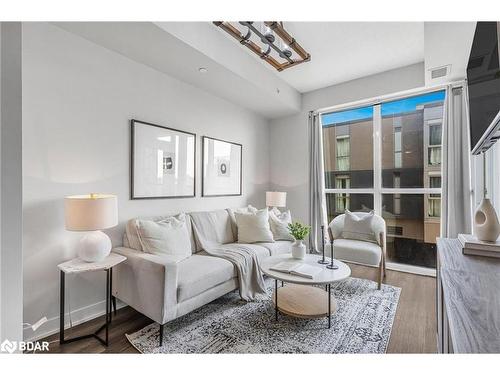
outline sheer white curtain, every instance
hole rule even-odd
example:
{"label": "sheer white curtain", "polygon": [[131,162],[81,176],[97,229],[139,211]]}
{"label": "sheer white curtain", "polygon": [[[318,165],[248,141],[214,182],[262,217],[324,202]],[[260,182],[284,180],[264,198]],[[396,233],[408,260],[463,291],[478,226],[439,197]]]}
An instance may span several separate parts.
{"label": "sheer white curtain", "polygon": [[443,160],[441,234],[443,237],[456,238],[459,233],[471,233],[472,212],[471,205],[472,201],[470,171],[469,115],[468,110],[468,98],[467,87],[465,83],[459,87],[447,86],[446,90],[445,109],[443,121]]}
{"label": "sheer white curtain", "polygon": [[324,167],[323,160],[323,147],[321,123],[318,115],[310,111],[308,124],[309,132],[309,221],[311,228],[311,232],[309,238],[309,244],[311,252],[319,252],[321,248],[321,225],[325,225],[325,234],[327,221],[325,195]]}

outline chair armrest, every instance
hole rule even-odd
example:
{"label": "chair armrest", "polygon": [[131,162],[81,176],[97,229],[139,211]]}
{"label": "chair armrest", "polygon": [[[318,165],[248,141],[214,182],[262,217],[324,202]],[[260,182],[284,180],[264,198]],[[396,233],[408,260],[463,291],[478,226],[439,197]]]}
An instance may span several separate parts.
{"label": "chair armrest", "polygon": [[344,225],[344,221],[345,215],[343,214],[336,217],[332,220],[328,226],[330,230],[334,240],[338,238],[341,238]]}
{"label": "chair armrest", "polygon": [[113,252],[120,254],[127,257],[126,261],[116,266],[113,273],[113,289],[112,294],[135,309],[157,322],[161,324],[176,317],[177,297],[178,259],[174,257],[155,255],[123,247],[113,248]]}
{"label": "chair armrest", "polygon": [[373,221],[372,222],[372,229],[376,238],[377,242],[381,248],[385,251],[386,235],[386,226],[385,222],[381,217],[377,216],[375,216]]}

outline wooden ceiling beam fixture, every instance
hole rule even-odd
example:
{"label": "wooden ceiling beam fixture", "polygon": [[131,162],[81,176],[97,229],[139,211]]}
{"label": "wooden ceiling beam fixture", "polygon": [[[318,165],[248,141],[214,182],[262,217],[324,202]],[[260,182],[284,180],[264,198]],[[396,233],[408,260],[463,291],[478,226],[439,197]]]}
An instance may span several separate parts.
{"label": "wooden ceiling beam fixture", "polygon": [[[222,29],[256,54],[271,65],[278,71],[282,71],[293,66],[299,65],[304,62],[310,61],[311,57],[283,27],[282,23],[275,21],[265,21],[265,24],[282,40],[293,50],[300,56],[300,60],[285,58],[285,62],[281,63],[262,49],[262,47],[248,38],[248,34],[244,35],[235,27],[230,22],[218,21],[214,21],[213,24]],[[273,44],[271,47],[275,50],[278,48]]]}
{"label": "wooden ceiling beam fixture", "polygon": [[265,24],[283,40],[287,43],[289,47],[293,49],[303,60],[310,61],[310,54],[306,52],[294,38],[283,28],[282,24],[276,21],[265,21]]}
{"label": "wooden ceiling beam fixture", "polygon": [[283,70],[282,64],[279,63],[276,59],[269,55],[266,55],[262,48],[254,42],[246,39],[240,32],[240,31],[228,22],[218,21],[212,22],[217,26],[221,28],[240,42],[240,44],[244,45],[257,55],[262,59],[266,61],[279,71]]}

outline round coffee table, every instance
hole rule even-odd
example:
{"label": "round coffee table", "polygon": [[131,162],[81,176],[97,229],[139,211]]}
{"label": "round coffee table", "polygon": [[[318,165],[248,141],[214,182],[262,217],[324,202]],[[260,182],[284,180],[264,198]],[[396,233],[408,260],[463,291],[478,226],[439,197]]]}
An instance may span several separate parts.
{"label": "round coffee table", "polygon": [[[331,328],[331,314],[336,311],[336,303],[335,298],[331,296],[331,284],[341,281],[347,278],[351,275],[351,270],[348,265],[338,260],[334,260],[334,264],[338,265],[338,269],[332,270],[327,268],[323,265],[318,264],[318,260],[322,257],[308,253],[304,260],[296,260],[289,254],[281,254],[283,255],[272,256],[262,261],[260,266],[263,273],[275,280],[275,290],[273,294],[273,298],[275,306],[275,319],[278,320],[278,311],[294,317],[311,319],[328,317],[328,328]],[[322,269],[323,270],[312,279],[293,275],[287,273],[271,270],[270,268],[283,261],[288,261],[297,262],[297,264],[305,263]],[[325,290],[315,287],[318,285],[325,285]],[[278,281],[282,281],[282,287],[278,289]]]}

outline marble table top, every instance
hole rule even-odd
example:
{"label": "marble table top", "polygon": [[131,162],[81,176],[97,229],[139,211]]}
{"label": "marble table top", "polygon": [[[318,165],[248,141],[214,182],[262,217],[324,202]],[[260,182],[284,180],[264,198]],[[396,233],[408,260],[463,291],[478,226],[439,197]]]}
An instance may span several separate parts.
{"label": "marble table top", "polygon": [[111,268],[127,259],[126,257],[115,253],[110,253],[104,260],[97,262],[86,262],[78,258],[75,258],[66,262],[59,264],[58,268],[65,273],[71,274],[93,271],[106,270]]}

